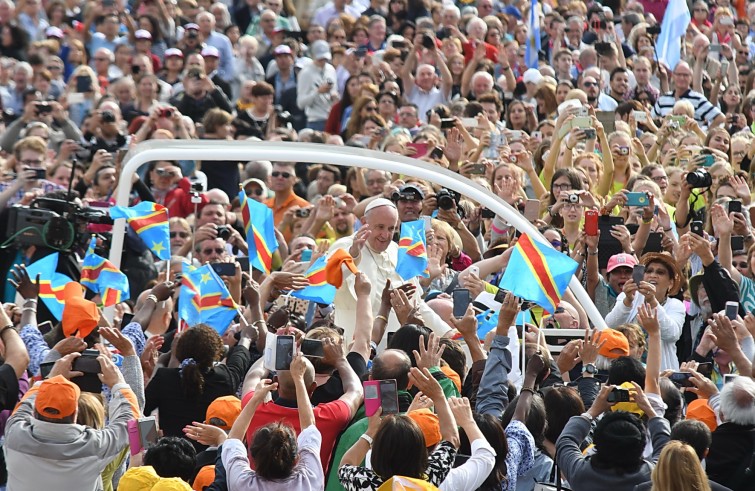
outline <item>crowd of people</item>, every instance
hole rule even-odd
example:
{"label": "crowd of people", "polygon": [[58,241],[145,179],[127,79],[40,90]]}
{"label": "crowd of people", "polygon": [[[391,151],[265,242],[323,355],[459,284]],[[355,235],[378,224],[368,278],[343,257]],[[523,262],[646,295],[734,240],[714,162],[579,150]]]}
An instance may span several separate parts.
{"label": "crowd of people", "polygon": [[[95,490],[483,490],[666,491],[751,490],[755,477],[755,233],[751,163],[755,160],[755,4],[741,0],[530,1],[526,0],[332,0],[296,5],[290,0],[0,0],[0,166],[0,267],[4,275],[0,316],[0,488]],[[569,263],[602,318],[588,318],[586,306],[568,289],[551,306],[500,285],[505,271],[523,256],[522,236],[510,222],[459,193],[409,175],[307,162],[163,160],[151,162],[128,182],[121,172],[126,151],[147,140],[282,141],[353,147],[418,159],[470,179],[519,211]],[[58,292],[56,274],[77,280],[93,234],[98,252],[107,257],[113,227],[107,216],[122,185],[130,188],[130,204],[155,203],[169,212],[170,261],[130,228],[120,266],[131,292],[104,312],[105,297],[70,283]],[[217,269],[237,316],[230,322],[209,321],[188,326],[179,302],[187,270],[209,264]],[[277,245],[250,241],[247,198],[270,207]],[[398,263],[407,253],[403,230],[420,222],[424,270],[408,278]],[[688,15],[678,54],[658,60],[660,45]],[[337,287],[332,302],[298,298],[296,292],[327,283]],[[339,260],[323,281],[310,273],[322,258]],[[29,272],[51,254],[58,254],[57,271]],[[270,272],[253,260],[263,245],[273,252]],[[521,275],[517,283],[537,286],[549,269],[547,261],[537,275]]]}

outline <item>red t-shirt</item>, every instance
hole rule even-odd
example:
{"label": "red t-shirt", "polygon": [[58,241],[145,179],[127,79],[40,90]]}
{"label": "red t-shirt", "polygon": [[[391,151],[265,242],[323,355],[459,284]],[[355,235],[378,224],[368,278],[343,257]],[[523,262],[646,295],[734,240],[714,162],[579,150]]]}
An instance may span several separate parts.
{"label": "red t-shirt", "polygon": [[[338,437],[348,424],[352,417],[349,406],[343,401],[338,400],[318,405],[313,408],[315,419],[315,425],[322,435],[322,442],[320,454],[324,472],[327,474],[333,448]],[[301,431],[298,409],[279,405],[274,402],[267,402],[260,405],[255,412],[247,432],[247,441],[251,443],[254,432],[259,428],[267,424],[281,421],[291,426],[298,436]],[[254,395],[254,391],[251,391],[242,397],[242,408],[246,405]]]}
{"label": "red t-shirt", "polygon": [[[471,41],[467,41],[467,43],[464,43],[462,47],[463,49],[464,59],[465,65],[469,63],[473,59],[475,51],[475,46]],[[498,63],[498,49],[494,46],[484,42],[486,54],[485,57],[490,60],[494,63]],[[476,44],[479,41],[475,41]]]}

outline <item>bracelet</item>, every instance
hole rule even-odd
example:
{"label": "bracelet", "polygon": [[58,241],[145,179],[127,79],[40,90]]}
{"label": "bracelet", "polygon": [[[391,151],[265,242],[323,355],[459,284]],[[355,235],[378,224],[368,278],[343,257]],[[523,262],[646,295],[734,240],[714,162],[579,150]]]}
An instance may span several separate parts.
{"label": "bracelet", "polygon": [[10,329],[14,329],[14,325],[10,324],[0,329],[0,339],[6,331]]}
{"label": "bracelet", "polygon": [[25,307],[22,309],[22,313],[23,312],[29,311],[32,312],[36,314],[37,313],[37,309],[33,307]]}
{"label": "bracelet", "polygon": [[669,228],[665,228],[662,230],[666,233],[670,232],[671,230],[672,232],[672,228],[670,226]]}
{"label": "bracelet", "polygon": [[264,326],[266,325],[266,321],[261,319],[253,322],[251,324],[252,327],[256,327],[258,325],[256,324],[261,324]]}
{"label": "bracelet", "polygon": [[36,299],[32,299],[30,298],[25,300],[24,304],[30,303],[30,302],[35,304],[35,306],[38,302],[38,300]]}
{"label": "bracelet", "polygon": [[587,412],[585,412],[580,415],[580,416],[586,419],[591,423],[595,420],[594,419],[592,415]]}
{"label": "bracelet", "polygon": [[568,151],[573,151],[574,147],[570,147],[567,145],[569,144],[565,145],[566,149],[570,150]]}
{"label": "bracelet", "polygon": [[534,388],[530,387],[523,386],[520,391],[520,395],[523,392],[529,392],[534,396],[535,394],[535,392]]}
{"label": "bracelet", "polygon": [[642,223],[645,224],[650,224],[652,221],[653,217],[652,217],[646,220],[643,216],[642,221]]}
{"label": "bracelet", "polygon": [[158,300],[156,296],[157,295],[151,294],[147,296],[145,300],[151,300],[155,302],[157,305],[158,301]]}
{"label": "bracelet", "polygon": [[506,71],[511,70],[511,67],[509,66],[504,68],[502,66],[501,70],[503,71]]}
{"label": "bracelet", "polygon": [[588,248],[587,252],[588,256],[594,256],[598,255],[598,251],[596,250],[594,251],[590,251]]}
{"label": "bracelet", "polygon": [[388,321],[388,320],[386,316],[381,315],[377,315],[375,319],[377,320],[381,320],[385,322],[387,325]]}
{"label": "bracelet", "polygon": [[360,436],[360,439],[362,439],[366,441],[370,447],[372,446],[373,442],[373,438],[372,438],[368,435],[365,433]]}

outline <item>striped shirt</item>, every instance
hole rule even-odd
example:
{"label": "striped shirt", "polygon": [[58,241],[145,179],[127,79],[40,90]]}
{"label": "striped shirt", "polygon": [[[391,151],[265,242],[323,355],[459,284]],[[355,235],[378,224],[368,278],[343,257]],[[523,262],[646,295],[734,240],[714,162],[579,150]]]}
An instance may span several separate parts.
{"label": "striped shirt", "polygon": [[673,90],[660,96],[657,101],[653,109],[653,117],[663,117],[672,113],[674,105],[678,100],[688,100],[694,108],[694,117],[697,122],[702,123],[711,124],[714,119],[722,113],[718,107],[711,104],[703,94],[689,90],[677,99]]}

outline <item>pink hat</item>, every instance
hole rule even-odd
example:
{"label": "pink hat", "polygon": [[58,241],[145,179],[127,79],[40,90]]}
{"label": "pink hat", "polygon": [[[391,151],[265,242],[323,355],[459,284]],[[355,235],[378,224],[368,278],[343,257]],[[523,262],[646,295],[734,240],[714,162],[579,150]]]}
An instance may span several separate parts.
{"label": "pink hat", "polygon": [[64,33],[60,28],[53,26],[51,26],[46,29],[45,33],[46,37],[54,37],[60,39],[64,39],[65,37]]}
{"label": "pink hat", "polygon": [[184,58],[184,54],[183,53],[180,49],[174,48],[170,48],[165,50],[164,56],[165,58],[172,57],[178,57],[183,59]]}
{"label": "pink hat", "polygon": [[282,55],[291,55],[292,53],[291,49],[289,46],[285,45],[278,45],[274,50],[274,54],[275,56]]}
{"label": "pink hat", "polygon": [[621,253],[613,256],[609,259],[607,266],[606,272],[609,273],[619,267],[625,267],[632,268],[638,264],[638,262],[634,256],[630,254],[625,253]]}
{"label": "pink hat", "polygon": [[199,30],[199,28],[198,24],[194,23],[188,23],[184,26],[184,30]]}
{"label": "pink hat", "polygon": [[201,56],[205,58],[208,57],[213,57],[220,58],[220,53],[218,49],[212,46],[205,46],[201,51]]}
{"label": "pink hat", "polygon": [[139,30],[138,30],[134,33],[134,37],[139,40],[152,40],[152,36],[150,32],[146,30],[142,29]]}

